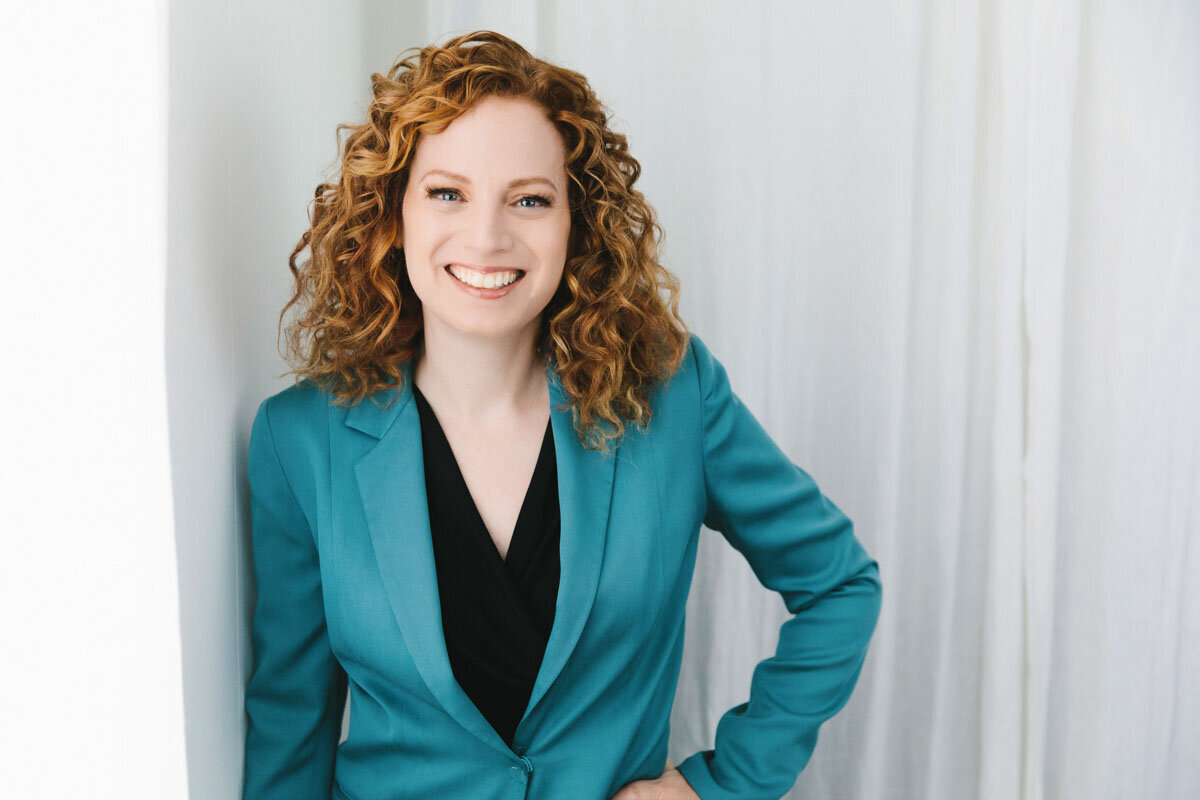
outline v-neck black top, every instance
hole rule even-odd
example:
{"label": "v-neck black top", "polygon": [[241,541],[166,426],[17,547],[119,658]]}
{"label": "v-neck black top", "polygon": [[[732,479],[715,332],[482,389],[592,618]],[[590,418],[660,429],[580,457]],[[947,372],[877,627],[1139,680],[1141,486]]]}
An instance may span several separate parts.
{"label": "v-neck black top", "polygon": [[523,716],[539,670],[554,619],[560,573],[559,547],[560,527],[556,459],[551,424],[547,425],[538,459],[520,510],[506,556],[500,555],[474,503],[444,431],[425,396],[412,384],[420,419],[427,499],[446,647],[453,672],[462,689],[511,748],[516,727]]}

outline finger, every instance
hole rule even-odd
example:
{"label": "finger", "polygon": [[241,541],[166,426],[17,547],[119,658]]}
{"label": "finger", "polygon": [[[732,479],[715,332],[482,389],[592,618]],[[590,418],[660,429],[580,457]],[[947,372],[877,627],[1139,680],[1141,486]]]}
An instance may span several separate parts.
{"label": "finger", "polygon": [[623,787],[614,795],[609,800],[636,800],[636,796],[632,787],[635,784],[628,784]]}

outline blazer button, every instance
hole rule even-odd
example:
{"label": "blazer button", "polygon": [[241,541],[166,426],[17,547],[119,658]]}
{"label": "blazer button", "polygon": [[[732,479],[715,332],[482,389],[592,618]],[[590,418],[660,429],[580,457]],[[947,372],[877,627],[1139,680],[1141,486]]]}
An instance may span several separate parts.
{"label": "blazer button", "polygon": [[532,761],[528,758],[522,755],[521,759],[525,773],[530,775],[533,771],[533,766]]}

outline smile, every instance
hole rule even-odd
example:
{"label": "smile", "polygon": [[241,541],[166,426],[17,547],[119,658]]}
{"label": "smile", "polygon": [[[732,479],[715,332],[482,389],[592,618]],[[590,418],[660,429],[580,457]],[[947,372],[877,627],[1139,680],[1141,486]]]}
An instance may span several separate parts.
{"label": "smile", "polygon": [[491,289],[502,288],[515,282],[525,275],[524,271],[515,269],[511,270],[485,272],[467,268],[457,264],[449,264],[445,269],[460,282],[478,289]]}
{"label": "smile", "polygon": [[514,291],[525,274],[524,270],[506,270],[486,273],[452,264],[444,268],[455,285],[462,291],[477,298],[486,299],[496,299],[501,298]]}

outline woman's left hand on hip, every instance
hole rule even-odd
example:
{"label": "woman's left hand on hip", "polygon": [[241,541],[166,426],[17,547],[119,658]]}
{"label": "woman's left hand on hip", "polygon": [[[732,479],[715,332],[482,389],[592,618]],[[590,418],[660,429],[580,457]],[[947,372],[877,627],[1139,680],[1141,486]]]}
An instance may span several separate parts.
{"label": "woman's left hand on hip", "polygon": [[635,781],[622,787],[610,800],[700,800],[699,796],[693,789],[676,767],[668,759],[665,771],[656,779]]}

